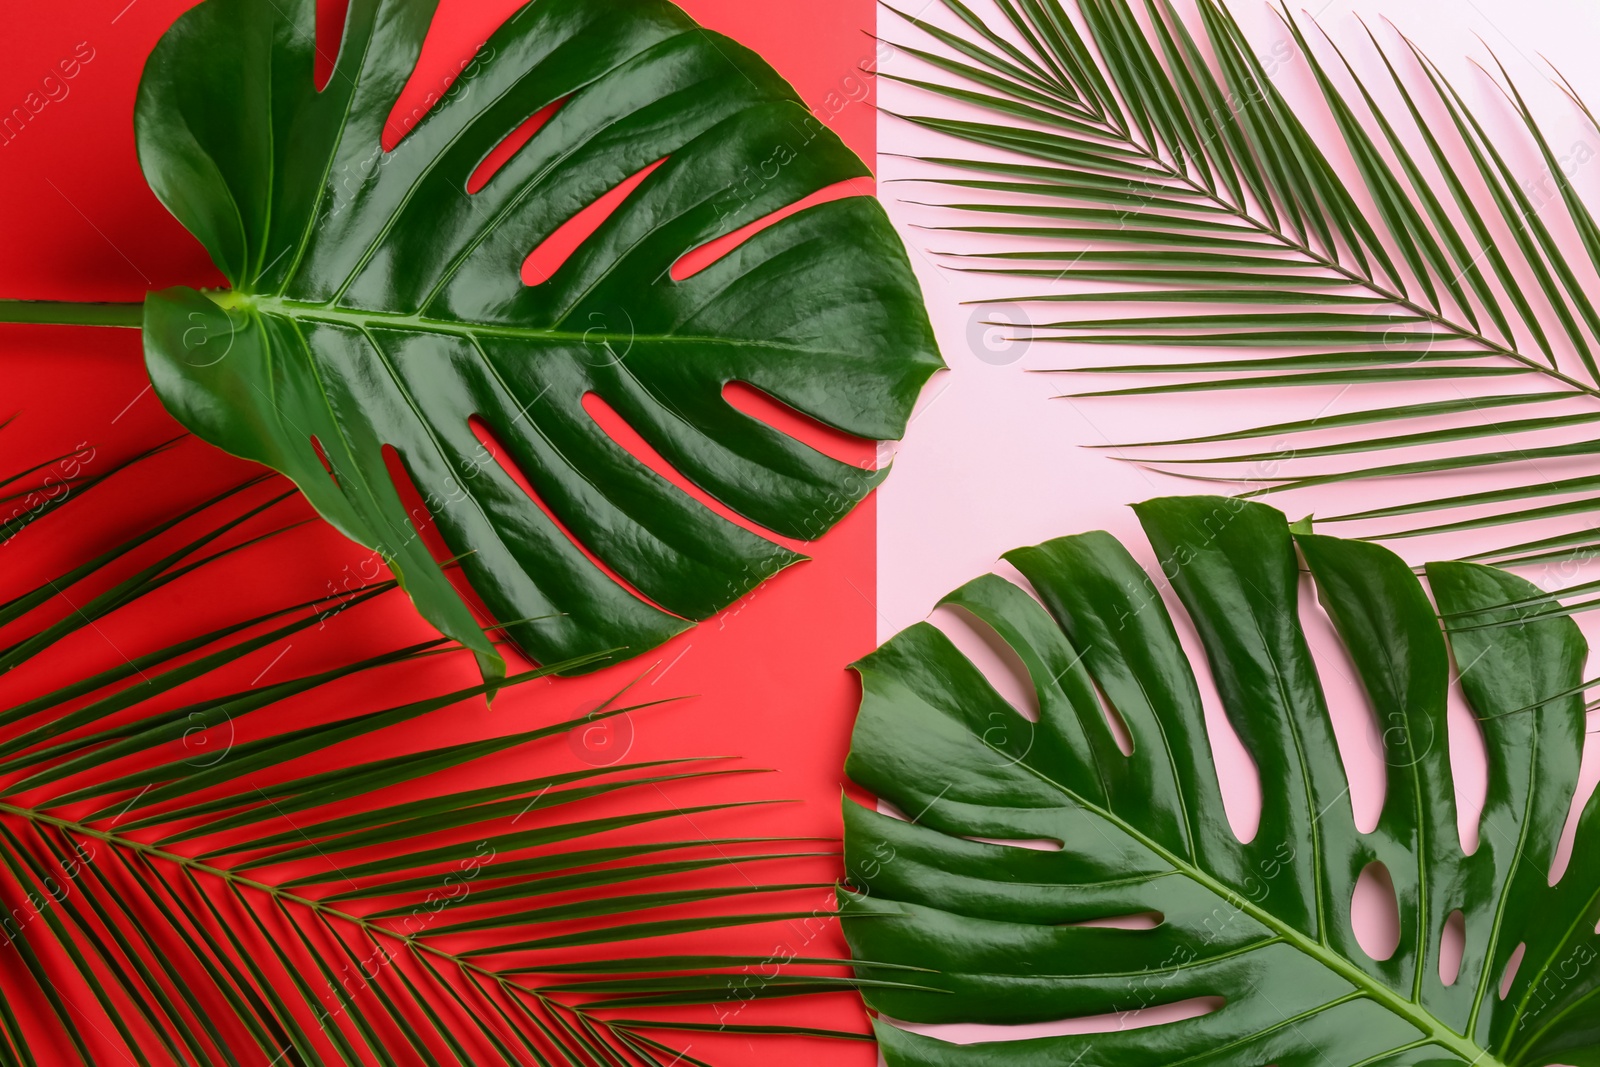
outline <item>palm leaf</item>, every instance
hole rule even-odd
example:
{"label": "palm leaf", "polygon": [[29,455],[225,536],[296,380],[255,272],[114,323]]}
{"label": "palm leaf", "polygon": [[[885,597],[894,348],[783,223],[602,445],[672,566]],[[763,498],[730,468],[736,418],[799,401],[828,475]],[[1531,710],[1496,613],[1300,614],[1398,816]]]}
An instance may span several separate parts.
{"label": "palm leaf", "polygon": [[[1569,499],[1573,490],[1540,474],[1539,463],[1557,458],[1592,467],[1594,447],[1570,435],[1600,420],[1600,315],[1590,298],[1600,260],[1600,232],[1531,110],[1502,68],[1497,82],[1560,193],[1546,220],[1456,87],[1408,41],[1387,49],[1368,33],[1383,74],[1370,85],[1339,49],[1290,12],[1280,17],[1322,96],[1302,107],[1286,98],[1229,12],[1216,0],[1196,0],[1196,17],[1186,20],[1169,0],[997,0],[988,22],[1014,31],[1015,45],[970,29],[987,21],[953,0],[939,2],[970,30],[956,35],[921,17],[904,16],[940,50],[907,50],[937,76],[885,75],[963,107],[961,119],[917,112],[899,116],[962,142],[969,152],[926,156],[913,180],[950,191],[935,205],[972,218],[943,232],[982,235],[983,245],[952,252],[962,270],[1030,282],[999,300],[1036,305],[1030,339],[1083,351],[1102,345],[1136,350],[1114,361],[1072,360],[1062,373],[1146,377],[1137,384],[1075,392],[1078,397],[1145,396],[1256,388],[1409,384],[1403,402],[1113,446],[1119,457],[1191,477],[1197,462],[1255,495],[1381,478],[1396,505],[1383,513],[1318,514],[1317,518],[1378,539],[1439,531],[1449,511],[1487,504],[1484,495],[1451,488],[1450,478],[1479,473],[1511,500]],[[1590,516],[1586,502],[1556,511],[1521,505],[1471,513],[1479,528]],[[1526,534],[1505,530],[1481,559],[1521,563],[1530,556]],[[1303,116],[1317,110],[1338,129],[1343,152],[1325,148]],[[1592,533],[1564,541],[1561,550],[1579,558],[1598,546]],[[1170,348],[1226,349],[1228,356],[1172,360]],[[1388,449],[1410,454],[1391,463],[1361,458]],[[1512,386],[1486,389],[1474,379],[1502,379]],[[1216,448],[1220,442],[1257,442],[1244,450]],[[1444,414],[1474,417],[1441,427]],[[1227,309],[1196,314],[1195,302]]]}
{"label": "palm leaf", "polygon": [[[763,956],[762,924],[794,916],[828,921],[834,860],[825,843],[710,832],[720,819],[760,802],[730,789],[728,799],[682,806],[670,799],[671,782],[731,780],[751,772],[716,760],[684,759],[538,771],[574,724],[560,720],[474,738],[461,709],[483,700],[487,684],[442,689],[423,662],[464,650],[442,638],[361,657],[345,654],[325,668],[269,683],[236,678],[250,654],[305,641],[395,594],[386,581],[180,638],[97,671],[73,660],[74,682],[8,702],[0,716],[0,931],[12,962],[0,984],[0,1062],[292,1063],[652,1065],[678,1061],[682,1046],[663,1040],[706,1020],[693,1007],[837,991],[856,983],[835,959]],[[172,583],[201,583],[217,561],[275,536],[286,493],[253,481],[135,535],[0,606],[0,664],[12,687],[47,678],[59,650]],[[467,739],[432,748],[403,743],[413,730],[441,714]],[[389,707],[364,696],[381,675],[415,686],[415,694]],[[48,500],[53,511],[119,473],[121,465],[82,478],[76,493]],[[304,698],[340,693],[334,716],[306,721]],[[508,677],[507,687],[585,665],[566,660]],[[619,697],[579,722],[648,709]],[[775,1033],[804,1033],[754,1013],[730,1016]],[[36,471],[6,484],[40,487]]]}
{"label": "palm leaf", "polygon": [[[1159,588],[1119,542],[1104,532],[1062,538],[1006,554],[1038,597],[993,574],[968,583],[943,601],[972,613],[1017,654],[1038,699],[1038,718],[1025,717],[931,624],[914,625],[858,664],[865,692],[847,769],[857,783],[908,817],[846,804],[846,934],[861,959],[931,967],[942,996],[912,989],[865,989],[889,1067],[1064,1064],[1525,1065],[1600,1063],[1595,927],[1600,918],[1600,797],[1585,800],[1568,866],[1552,885],[1552,867],[1579,787],[1587,646],[1572,619],[1539,617],[1554,601],[1507,571],[1466,563],[1429,564],[1428,587],[1447,621],[1443,632],[1423,584],[1395,554],[1373,544],[1292,531],[1280,511],[1224,497],[1177,497],[1139,504],[1137,516],[1202,646],[1223,709],[1259,773],[1263,807],[1251,840],[1236,837],[1225,809],[1198,683]],[[1337,632],[1382,728],[1387,788],[1375,828],[1359,832],[1331,709],[1301,624],[1300,557],[1315,579],[1316,603]],[[1483,728],[1489,779],[1475,852],[1460,843],[1446,698],[1458,684]],[[955,1045],[902,1024],[1025,1024],[1180,1005],[1181,1021],[1142,1020],[1107,1031]],[[1352,919],[1356,888],[1375,863],[1391,877],[1399,919],[1396,947],[1364,946]],[[1464,921],[1457,973],[1441,970],[1447,929],[1458,912]],[[1116,921],[1153,915],[1143,928]],[[862,977],[889,976],[863,964]]]}

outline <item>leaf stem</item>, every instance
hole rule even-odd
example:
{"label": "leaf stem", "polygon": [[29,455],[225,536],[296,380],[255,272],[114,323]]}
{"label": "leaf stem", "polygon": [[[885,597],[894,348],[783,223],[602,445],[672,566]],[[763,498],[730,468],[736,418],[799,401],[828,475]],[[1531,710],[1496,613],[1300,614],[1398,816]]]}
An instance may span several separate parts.
{"label": "leaf stem", "polygon": [[143,302],[125,303],[0,300],[0,323],[100,326],[141,328],[143,324]]}
{"label": "leaf stem", "polygon": [[419,935],[407,934],[288,890],[176,853],[108,831],[97,830],[82,823],[0,800],[0,812],[54,827],[68,834],[88,837],[114,847],[127,849],[239,886],[267,894],[276,901],[304,907],[317,914],[352,924],[372,936],[396,940],[413,951],[431,955],[466,972],[492,981],[509,995],[520,993],[533,997],[546,1011],[567,1010],[577,1017],[607,1030],[627,1028],[613,1026],[609,1021],[595,1016],[586,1005],[566,1004],[495,971],[428,943]]}
{"label": "leaf stem", "polygon": [[1421,305],[1394,291],[1377,279],[1350,268],[1332,256],[1324,255],[1305,241],[1283,232],[1282,228],[1257,219],[1244,205],[1236,204],[1201,185],[1193,177],[1130,136],[1126,141],[1172,178],[1182,182],[1196,192],[1259,233],[1278,242],[1286,249],[1325,269],[1338,273],[1354,285],[1365,288],[1377,297],[1412,312],[1440,329],[1454,333],[1463,340],[1480,346],[1493,354],[1520,364],[1528,369],[1592,397],[1600,398],[1600,389],[1566,374],[1503,343],[1486,336],[1480,331],[1458,323],[1443,312]]}

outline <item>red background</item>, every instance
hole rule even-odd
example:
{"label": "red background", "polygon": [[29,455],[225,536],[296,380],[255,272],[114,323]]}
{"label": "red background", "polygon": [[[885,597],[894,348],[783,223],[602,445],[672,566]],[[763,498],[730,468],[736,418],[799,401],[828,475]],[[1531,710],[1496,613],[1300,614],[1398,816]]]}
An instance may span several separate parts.
{"label": "red background", "polygon": [[[642,659],[589,678],[543,682],[503,695],[490,711],[478,703],[424,721],[414,743],[439,743],[464,731],[495,733],[573,717],[648,669],[634,690],[640,700],[689,696],[681,703],[632,715],[632,759],[728,755],[777,772],[737,786],[692,784],[671,791],[675,804],[761,795],[800,801],[719,821],[717,834],[837,835],[843,759],[858,689],[845,665],[872,648],[875,625],[874,511],[871,499],[810,550],[815,559],[785,572],[728,611]],[[132,301],[154,287],[216,284],[208,258],[147,190],[137,167],[130,124],[135,88],[146,53],[188,0],[80,0],[12,6],[0,46],[0,115],[21,104],[84,41],[93,51],[61,99],[50,102],[0,153],[0,298]],[[129,330],[0,326],[0,416],[19,416],[0,436],[0,470],[12,470],[89,442],[103,466],[180,433],[146,388],[137,332]],[[70,648],[53,670],[68,677],[84,663],[151,647],[153,642],[324,592],[367,554],[315,522],[208,570],[207,576],[126,611]],[[730,0],[681,0],[691,15],[763,53],[857,152],[872,160],[874,113],[860,94],[860,66],[872,59],[873,0],[825,0],[780,4]],[[248,466],[191,440],[100,490],[68,519],[31,529],[0,551],[0,601],[59,565],[249,474]],[[339,644],[371,650],[429,635],[403,598],[388,597],[325,636],[266,651],[240,667],[246,674],[308,671],[335,659]],[[455,70],[517,3],[512,0],[445,0],[412,90],[420,94]],[[723,1063],[874,1063],[870,1045],[797,1039],[710,1038],[693,1053]],[[805,1025],[860,1029],[865,1022],[855,998],[844,995],[778,1006],[778,1014]],[[798,923],[761,937],[805,955],[839,955],[845,948],[834,930],[811,942]],[[445,685],[472,685],[471,660],[459,654],[428,668]],[[831,861],[791,880],[830,881],[839,876]],[[412,687],[374,693],[368,681],[360,697],[399,701]],[[789,881],[790,871],[761,870],[752,877]],[[867,445],[849,444],[857,459],[871,455]]]}

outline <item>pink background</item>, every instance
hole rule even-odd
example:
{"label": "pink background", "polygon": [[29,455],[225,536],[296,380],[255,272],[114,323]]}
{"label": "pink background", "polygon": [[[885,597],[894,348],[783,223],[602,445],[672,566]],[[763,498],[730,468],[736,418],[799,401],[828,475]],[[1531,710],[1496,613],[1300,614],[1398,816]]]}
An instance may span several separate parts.
{"label": "pink background", "polygon": [[[931,382],[880,495],[812,549],[814,558],[650,659],[596,679],[556,682],[496,706],[508,718],[576,714],[649,665],[648,695],[699,696],[664,716],[639,719],[635,758],[727,751],[781,772],[766,792],[804,801],[760,823],[763,832],[836,833],[840,769],[857,690],[844,664],[928,613],[948,590],[994,567],[1000,551],[1095,527],[1112,530],[1150,561],[1127,503],[1204,487],[1122,463],[1087,446],[1351,409],[1379,401],[1380,390],[1269,391],[1143,400],[1070,401],[1051,398],[1101,381],[1027,372],[1063,365],[1074,356],[1066,347],[1035,343],[1015,360],[964,301],[1024,292],[1024,286],[940,269],[936,251],[978,247],[926,229],[953,221],[954,215],[910,202],[940,200],[938,189],[895,182],[914,168],[896,155],[950,149],[950,145],[882,114],[876,124],[883,197],[912,252],[951,369]],[[99,50],[71,91],[0,156],[0,200],[6,204],[0,295],[70,299],[134,299],[148,286],[211,281],[204,255],[172,222],[139,181],[127,122],[139,65],[162,28],[193,0],[86,0],[70,5],[24,5],[11,12],[0,71],[5,104],[13,104],[80,39]],[[1539,115],[1559,152],[1583,143],[1600,159],[1600,138],[1547,82],[1539,54],[1553,60],[1586,96],[1600,104],[1600,75],[1590,56],[1600,33],[1600,10],[1588,0],[1333,0],[1312,10],[1366,76],[1382,75],[1352,14],[1364,14],[1387,45],[1395,39],[1378,15],[1387,15],[1422,45],[1470,97],[1504,145],[1515,144],[1514,124],[1496,90],[1467,61],[1497,51]],[[88,433],[109,452],[128,451],[173,432],[145,392],[136,337],[91,330],[51,331],[17,327],[5,331],[5,396],[25,412],[15,427],[32,459],[70,449]],[[753,4],[727,0],[682,0],[693,13],[767,55],[853,146],[870,154],[874,130],[853,73],[873,56],[870,0]],[[1378,735],[1324,622],[1311,609],[1306,615],[1353,772],[1352,802],[1361,825],[1371,825],[1382,796]],[[302,587],[314,594],[358,553],[330,531],[314,526],[287,544],[272,568],[239,569],[239,586],[254,597]],[[189,500],[240,475],[239,467],[186,448],[162,480],[107,500],[119,520]],[[1230,4],[1265,57],[1280,57],[1275,83],[1297,101],[1314,101],[1315,90],[1265,2],[1237,0]],[[454,0],[446,5],[453,49],[464,56],[512,1]],[[1215,718],[1225,780],[1238,786],[1229,808],[1240,828],[1253,823],[1250,778],[1224,723]],[[1277,501],[1292,514],[1337,512],[1375,492],[1358,487],[1315,491]],[[728,1050],[728,1062],[814,1062],[818,1046],[801,1042]],[[824,1025],[860,1025],[853,997],[797,1005],[790,1019]],[[959,621],[935,614],[1025,707],[1005,664]],[[1469,552],[1479,538],[1407,545],[1412,559]],[[891,110],[927,107],[913,92],[880,80],[875,87]],[[1593,203],[1600,203],[1600,167],[1591,160],[1572,179]],[[1592,569],[1530,574],[1548,588],[1600,576]],[[899,19],[879,9],[879,34],[921,46]],[[830,1062],[871,1062],[868,1047],[827,1046]],[[386,620],[397,635],[417,633],[415,616],[401,606]],[[1481,774],[1463,774],[1467,837]],[[884,49],[883,69],[912,72],[913,60]],[[1523,173],[1537,179],[1540,168],[1525,151],[1511,153]],[[901,6],[935,19],[937,3],[903,0]],[[1584,781],[1592,785],[1599,769],[1590,746]],[[993,1037],[995,1033],[967,1027],[947,1037]],[[268,570],[281,588],[246,584]],[[1461,767],[1474,767],[1471,744],[1460,744]],[[443,72],[454,58],[445,47],[433,57]],[[451,678],[469,677],[471,665],[453,665]],[[89,542],[105,532],[87,528],[74,534]],[[830,934],[824,952],[843,948]],[[128,641],[142,636],[129,619]]]}
{"label": "pink background", "polygon": [[[943,627],[1022,709],[1033,699],[1002,657],[958,616],[932,606],[953,587],[996,566],[1001,551],[1070,533],[1105,528],[1123,539],[1147,567],[1155,562],[1127,504],[1159,495],[1233,491],[1146,470],[1085,446],[1191,435],[1439,396],[1438,387],[1376,386],[1069,400],[1062,393],[1149,383],[1149,378],[1033,373],[1072,364],[1134,362],[1124,350],[1006,341],[1016,332],[983,327],[996,309],[965,302],[1064,290],[1060,285],[956,272],[937,252],[993,250],[1002,239],[937,232],[934,227],[972,222],[958,213],[925,205],[969,198],[964,191],[896,180],[931,172],[903,155],[960,155],[966,147],[882,113],[879,120],[880,192],[912,253],[950,370],[936,377],[925,392],[879,500],[878,625],[881,639],[924,617]],[[1600,39],[1600,9],[1585,0],[1328,0],[1306,6],[1385,105],[1387,77],[1355,17],[1363,17],[1386,47],[1404,48],[1385,16],[1423,48],[1466,96],[1521,176],[1537,181],[1543,171],[1500,93],[1470,60],[1492,67],[1490,49],[1499,56],[1539,118],[1556,152],[1586,158],[1571,179],[1592,205],[1600,200],[1600,136],[1550,82],[1544,56],[1563,72],[1586,99],[1600,102],[1600,70],[1593,64],[1593,44]],[[1352,784],[1351,799],[1359,827],[1372,827],[1382,802],[1384,773],[1380,733],[1326,619],[1313,604],[1307,583],[1301,612],[1324,678]],[[1279,89],[1292,99],[1363,202],[1365,189],[1344,163],[1341,140],[1291,36],[1265,2],[1229,2]],[[1248,836],[1260,801],[1253,771],[1221,714],[1196,641],[1173,611],[1201,677],[1233,826]],[[1458,772],[1464,841],[1475,842],[1483,785],[1481,740],[1453,693],[1451,750]],[[1266,498],[1293,518],[1369,507],[1384,489],[1358,483]],[[963,1041],[1114,1028],[1114,1019],[1073,1021],[1034,1027],[916,1028]],[[1482,532],[1396,543],[1409,562],[1462,555],[1490,546]],[[880,79],[878,89],[884,111],[949,115],[961,112],[916,90]],[[1021,304],[1008,307],[1009,319],[1132,314],[1124,307]],[[1521,572],[1548,590],[1600,576],[1592,564]],[[926,48],[929,42],[894,14],[882,11],[878,34],[889,41]],[[929,70],[907,54],[884,49],[883,71],[926,78]],[[1377,897],[1357,901],[1357,927],[1377,934],[1383,918]],[[1476,489],[1475,475],[1414,483],[1430,492]],[[1594,733],[1585,752],[1582,800],[1600,776]],[[942,25],[952,25],[941,3],[914,0],[906,10]],[[1596,615],[1578,616],[1592,644],[1597,642]],[[1555,198],[1542,213],[1547,223],[1565,214]],[[1393,50],[1401,75],[1422,76]],[[1332,469],[1333,459],[1307,461],[1306,471]],[[1346,525],[1323,531],[1351,536],[1365,531]],[[1554,465],[1541,478],[1577,473]],[[1527,526],[1523,540],[1553,531]],[[1319,46],[1324,64],[1339,60]]]}

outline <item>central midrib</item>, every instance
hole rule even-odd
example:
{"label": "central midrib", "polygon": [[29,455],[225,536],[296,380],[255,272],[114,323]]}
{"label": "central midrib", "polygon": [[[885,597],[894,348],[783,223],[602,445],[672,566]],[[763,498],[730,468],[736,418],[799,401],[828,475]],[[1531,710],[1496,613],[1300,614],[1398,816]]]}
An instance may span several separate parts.
{"label": "central midrib", "polygon": [[[345,325],[361,329],[380,328],[436,333],[474,338],[503,337],[529,341],[556,341],[596,345],[596,330],[577,332],[495,324],[485,324],[433,318],[418,314],[347,308],[293,300],[275,296],[257,296],[232,290],[218,290],[205,293],[226,312],[239,311],[305,321]],[[670,334],[629,334],[629,343],[716,345],[743,348],[754,347],[789,352],[819,353],[824,351],[757,339]]]}
{"label": "central midrib", "polygon": [[[1461,1057],[1473,1067],[1506,1067],[1502,1062],[1464,1036],[1451,1029],[1416,1003],[1405,999],[1332,950],[1311,939],[1298,930],[1255,905],[1245,897],[1186,859],[1175,854],[1124,820],[1027,763],[1019,763],[1029,772],[1079,805],[1118,827],[1195,882],[1234,905],[1316,962],[1339,974],[1356,988],[1414,1026],[1434,1043]],[[1005,754],[980,736],[979,741],[999,755]]]}
{"label": "central midrib", "polygon": [[556,1003],[548,995],[510,979],[504,975],[426,942],[416,935],[409,935],[319,901],[196,859],[107,831],[97,830],[75,821],[0,800],[0,811],[29,821],[51,825],[60,830],[85,836],[113,846],[123,848],[217,878],[227,883],[265,893],[275,900],[286,901],[320,914],[348,922],[369,933],[393,939],[416,951],[423,952],[495,982],[502,987],[511,987],[533,996],[546,1005]]}
{"label": "central midrib", "polygon": [[1481,346],[1491,354],[1513,361],[1550,379],[1593,397],[1600,398],[1600,387],[1580,381],[1547,364],[1449,317],[1442,309],[1432,309],[1392,290],[1378,279],[1352,269],[1336,259],[1322,254],[1307,242],[1284,232],[1281,227],[1256,218],[1246,207],[1233,202],[1208,185],[1202,184],[1132,136],[1128,130],[1113,125],[1101,135],[1123,142],[1144,160],[1156,165],[1156,173],[1180,182],[1238,221],[1315,265],[1342,275],[1354,286],[1364,288],[1378,298],[1412,312],[1440,329],[1449,331],[1463,341]]}

